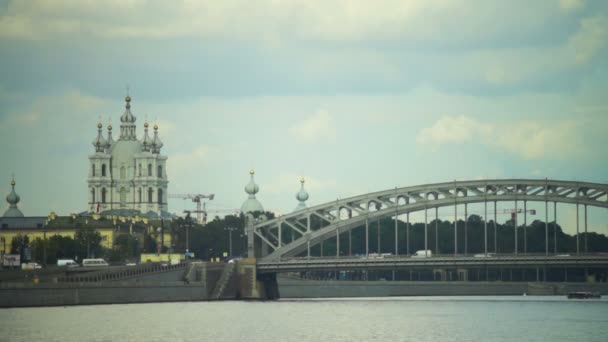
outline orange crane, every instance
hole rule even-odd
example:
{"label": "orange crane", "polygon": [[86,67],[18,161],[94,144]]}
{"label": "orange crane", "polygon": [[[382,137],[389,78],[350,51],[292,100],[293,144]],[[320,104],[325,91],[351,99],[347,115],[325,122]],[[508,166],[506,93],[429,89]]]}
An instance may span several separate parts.
{"label": "orange crane", "polygon": [[213,200],[215,196],[214,194],[169,194],[168,198],[179,198],[184,200],[188,199],[192,200],[192,202],[196,203],[196,211],[189,211],[197,214],[197,221],[200,225],[206,223],[206,219],[207,213],[205,208],[205,204],[204,199]]}

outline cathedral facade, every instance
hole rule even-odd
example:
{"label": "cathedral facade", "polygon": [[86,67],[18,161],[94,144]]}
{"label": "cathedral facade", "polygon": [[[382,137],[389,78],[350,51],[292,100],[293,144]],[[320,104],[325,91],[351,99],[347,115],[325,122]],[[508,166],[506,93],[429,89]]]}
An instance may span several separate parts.
{"label": "cathedral facade", "polygon": [[167,196],[168,180],[166,170],[167,157],[160,154],[163,144],[158,135],[158,126],[154,124],[152,137],[150,136],[148,123],[144,122],[144,132],[141,138],[137,138],[136,127],[136,118],[131,112],[131,98],[127,95],[124,115],[120,117],[120,134],[117,140],[112,137],[112,125],[107,126],[107,134],[104,134],[102,124],[98,123],[98,134],[92,144],[95,150],[89,157],[88,192],[88,210],[95,213],[112,212],[131,212],[138,211],[143,214],[148,213],[160,215],[167,212]]}

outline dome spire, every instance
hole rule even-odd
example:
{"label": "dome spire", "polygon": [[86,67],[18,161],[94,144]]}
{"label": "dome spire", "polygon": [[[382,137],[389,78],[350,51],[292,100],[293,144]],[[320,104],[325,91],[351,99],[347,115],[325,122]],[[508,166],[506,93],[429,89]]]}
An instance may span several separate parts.
{"label": "dome spire", "polygon": [[160,149],[162,148],[163,144],[161,140],[159,139],[158,134],[158,126],[156,123],[154,126],[154,137],[152,141],[152,152],[157,154],[160,153]]}
{"label": "dome spire", "polygon": [[125,98],[125,110],[124,114],[120,117],[121,125],[121,129],[120,140],[136,140],[136,128],[135,124],[136,118],[130,111],[131,105],[130,106],[131,98],[128,94]]}
{"label": "dome spire", "polygon": [[101,121],[99,121],[97,126],[98,128],[98,134],[96,138],[92,143],[95,148],[96,153],[97,152],[104,152],[107,144],[106,138],[105,140],[102,133],[102,126],[103,128]]}
{"label": "dome spire", "polygon": [[148,152],[150,151],[152,144],[152,140],[148,134],[148,129],[149,125],[146,119],[146,121],[144,124],[144,135],[142,139],[142,147],[143,151]]}
{"label": "dome spire", "polygon": [[12,188],[10,193],[9,194],[6,198],[6,200],[9,204],[9,209],[4,213],[4,217],[22,217],[24,216],[22,212],[18,209],[17,204],[20,200],[20,199],[19,195],[15,192],[15,187],[16,183],[13,176],[11,183],[10,183]]}
{"label": "dome spire", "polygon": [[106,151],[109,153],[115,141],[114,140],[112,136],[112,130],[111,119],[108,121],[108,125],[107,130],[108,132],[106,144]]}
{"label": "dome spire", "polygon": [[300,202],[294,210],[295,211],[301,210],[307,208],[305,201],[309,199],[309,195],[304,188],[304,186],[305,180],[303,176],[300,181],[301,185],[300,191],[296,194],[296,199]]}
{"label": "dome spire", "polygon": [[255,183],[254,178],[255,171],[252,168],[249,172],[250,176],[250,182],[245,186],[244,190],[248,195],[248,197],[242,205],[241,210],[242,213],[254,212],[258,211],[263,212],[264,210],[260,202],[257,200],[255,195],[259,192],[259,186]]}

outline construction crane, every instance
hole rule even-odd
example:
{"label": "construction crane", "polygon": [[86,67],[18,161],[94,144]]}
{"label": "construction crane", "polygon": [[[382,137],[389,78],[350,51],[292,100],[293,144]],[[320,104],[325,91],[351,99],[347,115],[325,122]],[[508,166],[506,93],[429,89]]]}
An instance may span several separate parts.
{"label": "construction crane", "polygon": [[196,204],[196,211],[188,211],[197,214],[197,221],[200,225],[206,223],[206,218],[207,214],[204,199],[213,200],[215,195],[213,194],[169,194],[168,197],[171,198],[189,199]]}

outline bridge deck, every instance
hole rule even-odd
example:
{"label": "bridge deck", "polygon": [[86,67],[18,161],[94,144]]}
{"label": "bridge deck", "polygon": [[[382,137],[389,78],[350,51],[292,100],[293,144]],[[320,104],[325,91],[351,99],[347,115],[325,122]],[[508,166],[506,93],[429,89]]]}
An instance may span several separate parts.
{"label": "bridge deck", "polygon": [[597,267],[608,267],[608,255],[585,255],[583,256],[508,256],[474,257],[465,256],[461,257],[430,257],[420,258],[397,256],[380,258],[366,257],[317,258],[303,259],[292,259],[285,261],[261,261],[257,263],[258,272],[263,273],[313,271],[348,270],[391,270],[417,268],[475,268],[482,267],[495,268],[500,267],[509,268],[542,267],[563,267],[574,268]]}

